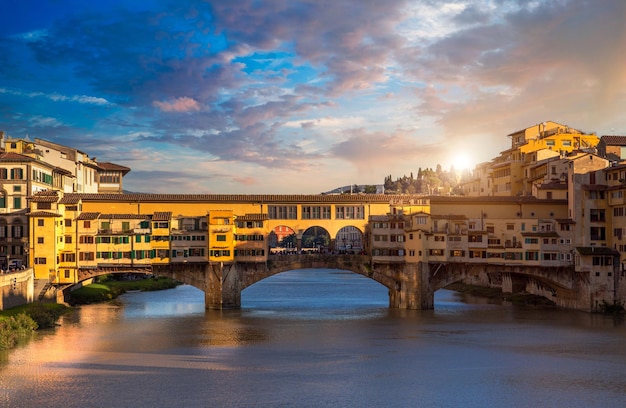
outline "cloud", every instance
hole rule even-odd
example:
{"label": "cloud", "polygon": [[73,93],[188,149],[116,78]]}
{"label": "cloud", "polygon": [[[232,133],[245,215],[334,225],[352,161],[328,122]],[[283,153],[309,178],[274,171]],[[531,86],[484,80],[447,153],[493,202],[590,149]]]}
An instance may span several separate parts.
{"label": "cloud", "polygon": [[[97,154],[100,160],[129,161],[150,179],[149,166],[173,165],[169,156],[181,157],[191,171],[202,167],[204,172],[187,177],[211,180],[201,188],[209,190],[251,191],[289,170],[289,183],[305,177],[316,191],[329,175],[328,183],[351,184],[347,179],[356,169],[376,182],[389,173],[444,163],[453,147],[466,146],[486,161],[508,146],[507,133],[549,119],[582,129],[626,131],[624,109],[626,97],[626,39],[626,3],[621,0],[539,0],[530,2],[515,0],[463,1],[459,0],[379,1],[192,0],[183,2],[156,2],[149,7],[136,4],[62,7],[51,7],[47,13],[25,13],[25,6],[11,6],[22,23],[4,25],[0,33],[0,115],[8,131],[26,134],[36,126],[37,136]],[[183,176],[167,180],[191,188]]]}
{"label": "cloud", "polygon": [[52,127],[54,128],[62,126],[63,124],[55,118],[39,116],[34,116],[30,118],[30,125],[34,127]]}
{"label": "cloud", "polygon": [[200,110],[200,106],[198,102],[192,98],[186,97],[181,97],[169,102],[154,101],[153,104],[162,111],[167,112],[181,112],[196,111]]}
{"label": "cloud", "polygon": [[8,94],[16,96],[31,98],[43,97],[56,102],[76,102],[81,104],[102,105],[108,105],[111,103],[104,98],[85,95],[73,95],[69,96],[56,93],[47,94],[42,92],[29,92],[22,90],[4,88],[0,88],[0,93]]}

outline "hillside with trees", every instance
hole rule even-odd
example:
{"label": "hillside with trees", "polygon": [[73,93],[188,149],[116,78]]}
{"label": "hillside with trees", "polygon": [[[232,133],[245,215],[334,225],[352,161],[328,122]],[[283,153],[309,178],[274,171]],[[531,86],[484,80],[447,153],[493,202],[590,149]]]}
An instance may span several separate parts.
{"label": "hillside with trees", "polygon": [[436,195],[461,194],[459,184],[461,177],[460,173],[451,167],[449,171],[442,170],[441,165],[437,165],[436,169],[428,168],[425,169],[419,168],[416,177],[412,171],[409,176],[404,175],[398,178],[394,181],[391,175],[386,176],[384,182],[384,188],[385,194],[417,194]]}

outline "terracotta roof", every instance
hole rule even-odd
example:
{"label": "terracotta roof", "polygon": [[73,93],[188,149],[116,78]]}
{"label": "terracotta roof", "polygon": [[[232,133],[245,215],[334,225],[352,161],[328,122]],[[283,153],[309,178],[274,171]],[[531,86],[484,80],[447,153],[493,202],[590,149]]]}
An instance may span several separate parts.
{"label": "terracotta roof", "polygon": [[131,171],[131,169],[127,167],[108,162],[98,162],[97,164],[100,169],[107,171],[119,171],[123,173],[123,175],[124,175]]}
{"label": "terracotta roof", "polygon": [[28,216],[33,217],[62,217],[62,215],[55,213],[44,211],[34,211],[36,212],[32,212],[28,213]]}
{"label": "terracotta roof", "polygon": [[521,235],[527,237],[525,236],[532,237],[559,237],[558,233],[554,231],[550,231],[544,232],[538,231],[536,232],[522,232]]}
{"label": "terracotta roof", "polygon": [[36,193],[29,198],[33,202],[57,202],[59,197],[57,192],[52,190],[45,190]]}
{"label": "terracotta roof", "polygon": [[0,154],[0,161],[16,162],[25,161],[36,161],[34,158],[21,154],[13,152],[3,152],[1,153]]}
{"label": "terracotta roof", "polygon": [[99,212],[82,212],[77,218],[77,220],[93,220],[98,218],[100,214]]}
{"label": "terracotta roof", "polygon": [[620,254],[619,252],[608,247],[576,247],[576,250],[582,255],[608,255],[619,256]]}
{"label": "terracotta roof", "polygon": [[73,195],[69,195],[65,194],[59,201],[60,204],[78,204],[80,201],[80,197]]}
{"label": "terracotta roof", "polygon": [[170,212],[155,212],[152,216],[152,220],[155,221],[169,221],[171,218],[172,213]]}
{"label": "terracotta roof", "polygon": [[150,215],[144,214],[101,214],[99,219],[137,219],[146,220],[150,219]]}
{"label": "terracotta roof", "polygon": [[575,220],[571,219],[555,219],[556,222],[560,224],[574,224],[576,223]]}
{"label": "terracotta roof", "polygon": [[[435,220],[436,219],[456,220],[468,220],[467,216],[463,215],[449,214],[451,215],[431,215],[431,219]],[[423,213],[424,215],[428,215],[429,214]]]}
{"label": "terracotta roof", "polygon": [[52,171],[58,173],[62,175],[74,177],[74,176],[70,171],[57,167],[55,167]]}
{"label": "terracotta roof", "polygon": [[626,146],[626,136],[612,135],[603,135],[600,139],[601,142],[604,142],[605,145],[618,146]]}
{"label": "terracotta roof", "polygon": [[106,194],[86,193],[69,193],[64,196],[77,196],[84,202],[195,202],[218,203],[229,203],[234,202],[263,204],[314,203],[329,202],[327,203],[346,204],[388,203],[395,202],[409,204],[411,200],[428,200],[439,203],[447,202],[474,203],[488,202],[493,203],[539,203],[543,202],[551,204],[567,203],[567,200],[550,200],[540,199],[530,196],[518,196],[512,197],[502,196],[481,196],[477,197],[457,196],[394,195],[378,194],[304,195],[271,195],[219,194],[161,194],[139,193]]}

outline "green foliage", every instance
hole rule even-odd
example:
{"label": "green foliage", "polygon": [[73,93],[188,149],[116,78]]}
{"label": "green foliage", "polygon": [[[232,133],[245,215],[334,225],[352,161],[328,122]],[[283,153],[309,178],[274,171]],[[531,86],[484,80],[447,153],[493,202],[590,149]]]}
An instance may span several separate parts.
{"label": "green foliage", "polygon": [[366,185],[364,188],[364,193],[369,194],[374,194],[377,192],[377,188],[376,185]]}
{"label": "green foliage", "polygon": [[51,328],[55,326],[60,316],[68,310],[66,306],[54,304],[44,304],[37,302],[30,306],[26,312],[31,319],[36,323],[38,328],[41,329]]}
{"label": "green foliage", "polygon": [[14,316],[0,317],[0,348],[6,349],[14,347],[21,340],[26,339],[32,335],[33,331],[37,329],[37,323],[31,318],[25,314],[22,313]]}
{"label": "green foliage", "polygon": [[437,165],[436,170],[429,168],[423,169],[420,167],[417,174],[417,178],[414,178],[412,171],[409,176],[398,177],[394,182],[391,175],[385,177],[384,184],[386,194],[421,194],[434,195],[456,193],[460,192],[458,176],[453,167],[448,171],[443,171],[441,165]]}
{"label": "green foliage", "polygon": [[128,291],[134,290],[147,291],[153,291],[173,288],[182,283],[171,279],[160,277],[132,280],[114,280],[111,277],[99,283],[88,285],[76,290],[71,293],[71,302],[74,304],[87,304],[98,303],[111,300]]}

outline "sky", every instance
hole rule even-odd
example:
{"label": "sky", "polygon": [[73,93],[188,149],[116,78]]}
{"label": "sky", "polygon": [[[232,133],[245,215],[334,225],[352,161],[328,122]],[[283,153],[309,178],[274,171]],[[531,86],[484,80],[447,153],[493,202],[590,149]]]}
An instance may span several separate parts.
{"label": "sky", "polygon": [[82,0],[23,0],[0,2],[0,129],[13,138],[38,138],[79,149],[101,162],[111,162],[132,168],[124,179],[124,189],[135,192],[207,194],[315,194],[352,184],[382,184],[389,174],[394,179],[428,168],[459,169],[492,159],[511,145],[507,134],[550,120],[596,135],[626,135],[626,1],[622,0],[167,0],[113,0],[89,2]]}

